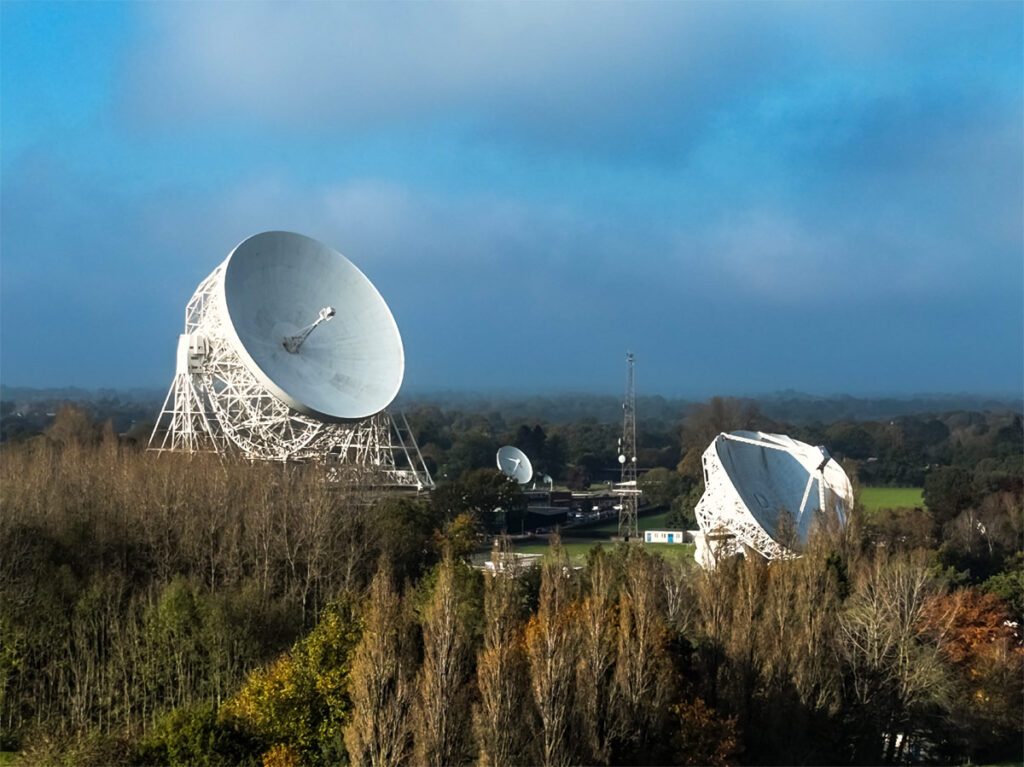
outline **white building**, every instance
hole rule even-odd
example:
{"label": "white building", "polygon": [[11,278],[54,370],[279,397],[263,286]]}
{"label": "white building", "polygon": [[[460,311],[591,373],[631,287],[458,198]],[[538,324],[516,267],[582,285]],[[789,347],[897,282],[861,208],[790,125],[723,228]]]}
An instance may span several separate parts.
{"label": "white building", "polygon": [[644,532],[644,543],[660,543],[679,544],[684,543],[686,539],[686,535],[684,531],[671,531],[649,530]]}

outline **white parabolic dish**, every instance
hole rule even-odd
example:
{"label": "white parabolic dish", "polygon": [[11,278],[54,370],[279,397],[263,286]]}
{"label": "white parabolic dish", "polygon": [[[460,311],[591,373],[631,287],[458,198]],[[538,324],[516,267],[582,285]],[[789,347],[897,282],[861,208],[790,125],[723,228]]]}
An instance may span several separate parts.
{"label": "white parabolic dish", "polygon": [[[244,363],[265,387],[296,411],[328,422],[362,421],[386,408],[398,393],[404,374],[404,351],[398,327],[385,301],[367,277],[340,253],[311,238],[295,233],[275,231],[255,235],[238,244],[223,263],[222,289],[218,296],[222,303],[226,337]],[[293,354],[284,347],[284,339],[298,334],[316,320],[322,309],[334,308],[335,315],[315,328]]]}
{"label": "white parabolic dish", "polygon": [[[853,505],[852,486],[842,467],[821,448],[812,446],[784,435],[745,431],[719,434],[703,454],[705,491],[695,510],[700,529],[707,537],[728,533],[770,559],[797,555],[806,543],[816,521],[832,519],[844,526]],[[783,514],[789,518],[783,526]]]}
{"label": "white parabolic dish", "polygon": [[507,476],[520,484],[527,484],[533,478],[533,469],[530,461],[523,451],[513,446],[504,446],[498,449],[496,457],[498,469]]}

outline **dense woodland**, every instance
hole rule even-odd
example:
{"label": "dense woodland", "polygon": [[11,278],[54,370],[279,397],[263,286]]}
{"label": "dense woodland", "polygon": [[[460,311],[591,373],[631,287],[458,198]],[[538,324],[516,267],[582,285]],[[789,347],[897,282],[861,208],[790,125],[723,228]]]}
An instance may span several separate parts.
{"label": "dense woodland", "polygon": [[681,412],[641,420],[638,438],[645,495],[688,524],[701,489],[700,454],[718,431],[748,428],[780,431],[832,450],[857,483],[924,486],[925,508],[857,512],[846,530],[821,529],[800,559],[768,564],[756,556],[722,561],[714,572],[654,556],[635,544],[595,549],[584,569],[572,569],[556,539],[540,569],[489,576],[468,566],[468,555],[482,544],[495,505],[514,505],[518,492],[491,469],[498,444],[516,443],[558,482],[580,489],[612,479],[619,423],[594,417],[543,420],[506,411],[415,406],[407,413],[440,487],[430,497],[382,497],[323,482],[315,466],[252,465],[210,457],[154,456],[83,408],[65,406],[39,436],[24,432],[0,446],[0,745],[28,764],[339,764],[842,764],[986,762],[1023,759],[1021,742],[1024,596],[1024,433],[1019,412],[958,412],[864,420],[783,422],[751,402],[717,399]]}

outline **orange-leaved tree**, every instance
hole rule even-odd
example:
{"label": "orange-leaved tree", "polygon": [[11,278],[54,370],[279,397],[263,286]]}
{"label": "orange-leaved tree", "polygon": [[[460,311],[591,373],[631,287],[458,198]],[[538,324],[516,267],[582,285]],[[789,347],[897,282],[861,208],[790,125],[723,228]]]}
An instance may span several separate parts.
{"label": "orange-leaved tree", "polygon": [[958,758],[989,761],[1020,757],[1020,718],[1024,703],[1024,650],[1019,626],[1011,619],[1007,606],[996,595],[973,588],[965,588],[946,595],[937,595],[927,602],[922,611],[920,626],[922,634],[937,645],[942,656],[955,670],[955,683],[959,691],[948,720],[959,742],[950,744]]}
{"label": "orange-leaved tree", "polygon": [[575,760],[574,738],[575,668],[578,657],[577,622],[574,602],[575,577],[564,551],[556,538],[542,566],[539,610],[528,623],[526,631],[526,648],[529,661],[532,690],[541,725],[534,761],[547,767],[559,767],[570,764]]}

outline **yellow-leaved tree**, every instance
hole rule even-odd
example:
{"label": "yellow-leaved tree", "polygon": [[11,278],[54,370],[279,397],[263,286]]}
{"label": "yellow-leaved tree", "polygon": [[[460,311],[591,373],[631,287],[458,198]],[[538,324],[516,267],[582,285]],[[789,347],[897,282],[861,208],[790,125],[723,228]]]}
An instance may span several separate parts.
{"label": "yellow-leaved tree", "polygon": [[350,602],[346,600],[331,605],[323,611],[317,626],[288,652],[269,665],[251,672],[238,693],[221,707],[221,715],[265,743],[264,764],[271,765],[308,764],[313,765],[337,764],[344,757],[343,730],[350,717],[351,705],[349,688],[352,656],[360,636],[360,629]]}

